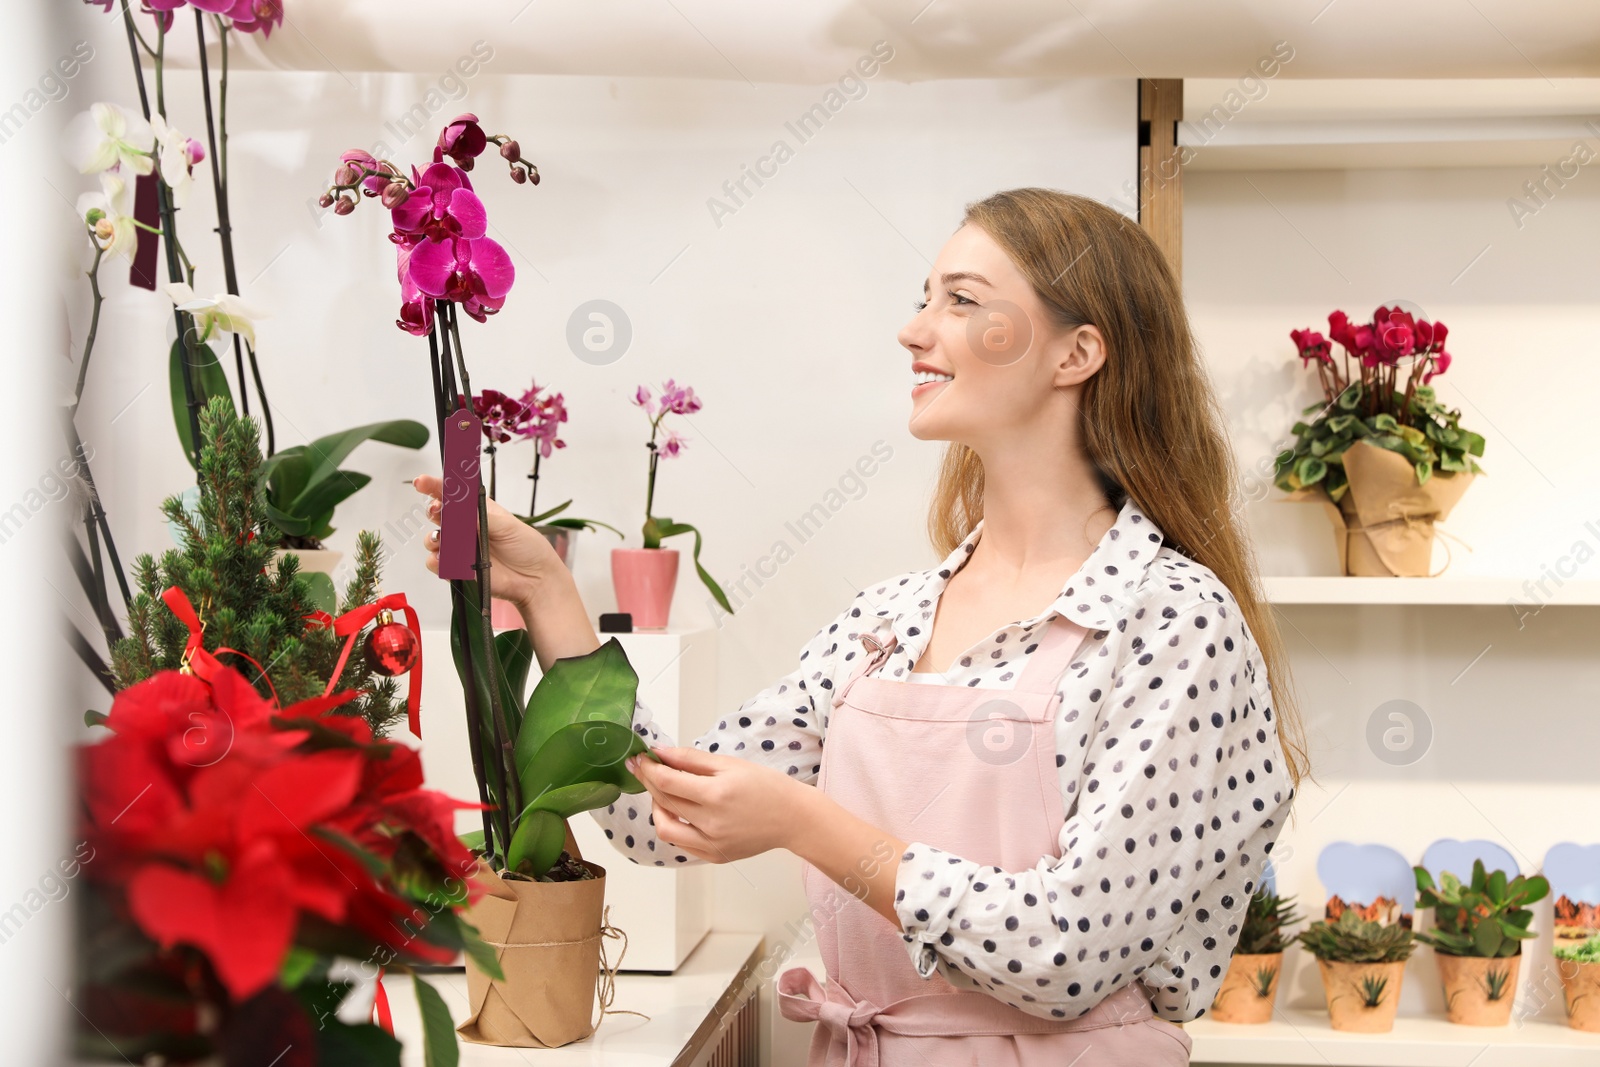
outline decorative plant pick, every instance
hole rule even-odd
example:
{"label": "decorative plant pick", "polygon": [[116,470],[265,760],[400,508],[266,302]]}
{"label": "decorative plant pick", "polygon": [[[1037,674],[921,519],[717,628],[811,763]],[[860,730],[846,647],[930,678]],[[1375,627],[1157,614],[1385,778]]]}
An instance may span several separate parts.
{"label": "decorative plant pick", "polygon": [[654,514],[653,508],[659,459],[678,457],[687,445],[686,440],[669,427],[663,429],[663,421],[668,414],[685,416],[699,411],[702,406],[692,387],[677,385],[673,379],[668,379],[661,385],[661,395],[656,398],[644,384],[637,387],[633,402],[644,410],[650,421],[651,436],[647,443],[649,455],[645,520],[642,530],[644,549],[660,548],[663,539],[687,533],[694,534],[693,562],[700,579],[723,610],[731,614],[733,610],[723,590],[700,563],[702,536],[694,526]]}

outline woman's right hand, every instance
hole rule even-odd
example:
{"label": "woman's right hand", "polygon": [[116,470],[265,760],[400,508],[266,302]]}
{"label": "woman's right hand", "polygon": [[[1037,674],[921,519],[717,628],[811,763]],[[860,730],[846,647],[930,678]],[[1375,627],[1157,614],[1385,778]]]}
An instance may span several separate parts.
{"label": "woman's right hand", "polygon": [[[547,586],[550,578],[568,577],[566,569],[547,537],[490,499],[487,508],[492,591],[495,597],[523,604],[530,602],[538,591]],[[439,476],[423,475],[414,479],[412,485],[420,492],[430,497],[428,516],[435,524],[440,521],[442,505],[442,480]],[[437,575],[439,564],[439,533],[436,528],[425,538],[427,569]]]}

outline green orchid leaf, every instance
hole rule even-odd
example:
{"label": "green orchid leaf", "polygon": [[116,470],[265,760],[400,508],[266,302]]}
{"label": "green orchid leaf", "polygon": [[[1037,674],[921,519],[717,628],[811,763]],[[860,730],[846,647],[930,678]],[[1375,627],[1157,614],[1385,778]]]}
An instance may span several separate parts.
{"label": "green orchid leaf", "polygon": [[534,877],[542,876],[557,862],[565,842],[566,830],[565,820],[552,812],[535,810],[525,814],[518,824],[507,851],[506,861],[508,869]]}
{"label": "green orchid leaf", "polygon": [[285,510],[296,516],[306,519],[319,528],[327,523],[340,503],[367,485],[371,479],[367,474],[345,470],[337,470],[325,477],[318,479],[314,478],[305,490],[285,506]]}
{"label": "green orchid leaf", "polygon": [[293,446],[281,450],[264,460],[257,477],[267,485],[269,499],[281,501],[291,501],[303,491],[310,477],[312,465],[306,456],[304,446]]}
{"label": "green orchid leaf", "polygon": [[309,481],[315,483],[333,474],[344,459],[359,445],[370,440],[416,450],[429,441],[429,428],[416,420],[400,419],[369,424],[342,431],[316,439],[306,446],[306,453],[314,464]]}
{"label": "green orchid leaf", "polygon": [[169,353],[169,381],[172,409],[179,440],[185,456],[193,468],[195,461],[195,449],[190,423],[184,385],[184,367],[186,362],[190,370],[190,379],[198,404],[197,412],[205,408],[210,398],[216,396],[227,397],[231,407],[233,403],[230,385],[213,349],[208,344],[196,342],[191,353],[187,353],[182,338],[174,340]]}
{"label": "green orchid leaf", "polygon": [[613,803],[620,797],[622,792],[618,785],[608,782],[580,782],[572,785],[551,789],[530,801],[520,818],[525,818],[534,811],[545,811],[567,819],[583,812],[593,810]]}
{"label": "green orchid leaf", "polygon": [[626,768],[624,760],[633,754],[648,751],[645,739],[629,727],[606,721],[581,721],[559,728],[520,770],[519,777],[523,797],[537,798],[562,787],[589,782],[609,782],[628,792],[638,792],[643,787]]}
{"label": "green orchid leaf", "polygon": [[425,1067],[458,1067],[460,1052],[452,1018],[442,997],[421,975],[413,972],[411,976],[417,997],[423,1032],[423,1059]]}
{"label": "green orchid leaf", "polygon": [[501,672],[512,707],[520,707],[527,688],[527,679],[534,657],[530,634],[524,628],[513,628],[495,635],[495,644]]}
{"label": "green orchid leaf", "polygon": [[523,517],[523,521],[530,525],[536,525],[566,510],[574,502],[569,500],[550,509],[533,516]]}
{"label": "green orchid leaf", "polygon": [[[470,641],[475,652],[481,648],[482,617],[478,607],[478,585],[476,581],[466,581],[461,584],[465,606],[457,604],[452,596],[452,620],[450,630],[452,656],[459,676],[466,685],[464,661],[460,644],[460,628],[457,623],[458,614],[464,617]],[[481,656],[474,655],[475,684],[482,724],[481,736],[485,759],[498,765],[500,757],[493,749],[493,708],[489,702]],[[496,675],[508,726],[514,738],[520,730],[522,719],[522,700],[520,689],[513,693],[508,678],[508,666],[503,660],[497,664]],[[511,639],[504,648],[516,648],[516,639]],[[496,640],[497,659],[503,646]],[[527,672],[524,667],[524,685]]]}
{"label": "green orchid leaf", "polygon": [[675,523],[662,518],[658,536],[662,539],[686,533],[693,533],[694,537],[693,562],[699,578],[725,612],[733,614],[734,610],[722,589],[700,563],[702,540],[700,532],[694,526],[684,523]]}
{"label": "green orchid leaf", "polygon": [[[575,723],[599,720],[616,724],[631,732],[639,679],[619,641],[614,635],[598,648],[584,655],[556,660],[542,676],[527,701],[522,727],[516,736],[516,763],[520,777],[557,730]],[[525,801],[537,795],[540,790],[524,791]]]}
{"label": "green orchid leaf", "polygon": [[337,614],[338,594],[331,575],[320,572],[301,572],[299,576],[304,579],[307,586],[310,599],[315,608],[331,615]]}
{"label": "green orchid leaf", "polygon": [[485,835],[483,830],[479,829],[458,835],[458,838],[464,846],[476,852],[481,852],[485,843]]}

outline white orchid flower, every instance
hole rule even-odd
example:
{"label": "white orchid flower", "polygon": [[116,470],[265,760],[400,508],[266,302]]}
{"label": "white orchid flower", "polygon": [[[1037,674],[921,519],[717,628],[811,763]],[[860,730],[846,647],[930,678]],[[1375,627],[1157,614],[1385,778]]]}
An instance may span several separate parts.
{"label": "white orchid flower", "polygon": [[102,188],[100,193],[86,193],[78,199],[77,208],[80,215],[94,232],[94,238],[99,246],[106,254],[125,257],[131,260],[137,245],[137,228],[133,215],[133,187],[114,171],[102,171],[99,176]]}
{"label": "white orchid flower", "polygon": [[137,175],[148,175],[153,171],[154,161],[150,154],[154,144],[154,136],[150,125],[140,117],[128,115],[115,105],[98,101],[87,112],[77,115],[69,125],[65,138],[69,158],[84,174],[104,172],[118,167]]}
{"label": "white orchid flower", "polygon": [[183,207],[190,189],[194,183],[192,175],[193,166],[204,158],[204,149],[195,141],[169,126],[159,113],[151,116],[150,125],[156,142],[160,147],[158,158],[161,176],[172,191],[172,205],[177,208]]}
{"label": "white orchid flower", "polygon": [[199,341],[205,342],[217,331],[236,333],[243,337],[251,347],[255,347],[255,321],[269,316],[236,295],[222,293],[211,299],[197,298],[189,285],[180,282],[166,284],[165,291],[178,310],[193,314],[200,331]]}

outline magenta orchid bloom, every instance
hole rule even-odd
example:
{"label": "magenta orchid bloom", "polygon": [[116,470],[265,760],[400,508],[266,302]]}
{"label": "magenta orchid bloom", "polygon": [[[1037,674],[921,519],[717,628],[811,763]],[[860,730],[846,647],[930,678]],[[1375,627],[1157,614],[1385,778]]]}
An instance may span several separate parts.
{"label": "magenta orchid bloom", "polygon": [[669,428],[665,433],[665,438],[659,447],[659,454],[665,458],[678,457],[686,446],[688,440]]}
{"label": "magenta orchid bloom", "polygon": [[[283,6],[276,0],[142,0],[142,10],[154,16],[164,33],[171,30],[175,12],[186,6],[228,18],[234,29],[246,34],[260,31],[264,37],[269,37],[272,30],[283,23]],[[100,5],[108,13],[120,6],[116,0],[86,0],[87,3]]]}
{"label": "magenta orchid bloom", "polygon": [[486,389],[473,398],[474,411],[482,421],[482,433],[493,442],[504,443],[511,441],[514,435],[519,435],[530,414],[522,402],[496,390]]}
{"label": "magenta orchid bloom", "polygon": [[402,330],[417,336],[426,336],[432,331],[435,309],[434,298],[421,292],[410,274],[409,263],[416,244],[391,235],[397,246],[397,271],[401,289],[402,306],[397,324]]}
{"label": "magenta orchid bloom", "polygon": [[466,113],[451,121],[441,132],[435,151],[435,163],[441,162],[448,155],[462,170],[472,170],[474,158],[486,151],[488,140],[475,114]]}
{"label": "magenta orchid bloom", "polygon": [[424,237],[441,242],[451,238],[477,239],[487,233],[487,216],[485,207],[474,191],[465,173],[447,164],[435,162],[419,175],[413,167],[413,189],[405,201],[391,212],[396,232]]}
{"label": "magenta orchid bloom", "polygon": [[661,406],[663,410],[682,415],[691,414],[701,409],[701,402],[695,395],[692,387],[677,387],[673,379],[667,379],[662,386]]}
{"label": "magenta orchid bloom", "polygon": [[485,236],[473,240],[423,241],[412,250],[409,266],[410,276],[420,290],[427,295],[457,302],[468,315],[480,322],[503,306],[505,298],[514,283],[515,271],[510,257],[498,243]]}
{"label": "magenta orchid bloom", "polygon": [[517,432],[520,437],[535,441],[541,458],[549,458],[553,450],[566,447],[566,443],[559,438],[560,423],[568,421],[568,412],[565,406],[563,394],[554,393],[544,397],[540,396],[541,390],[535,382],[528,391],[523,394],[520,401],[529,414],[527,420]]}

